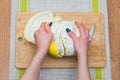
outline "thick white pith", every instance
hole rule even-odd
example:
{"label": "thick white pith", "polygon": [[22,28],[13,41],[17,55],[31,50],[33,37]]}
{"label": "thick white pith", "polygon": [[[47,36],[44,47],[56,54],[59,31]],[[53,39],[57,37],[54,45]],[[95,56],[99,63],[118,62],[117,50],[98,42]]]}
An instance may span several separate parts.
{"label": "thick white pith", "polygon": [[54,47],[57,47],[58,53],[60,56],[71,56],[75,54],[75,52],[73,42],[71,38],[67,35],[66,28],[67,28],[71,29],[79,38],[80,34],[79,31],[74,23],[74,21],[67,21],[63,20],[60,16],[56,16],[56,18],[51,11],[44,11],[46,12],[41,12],[32,17],[27,23],[24,31],[24,37],[25,37],[27,41],[32,42],[34,45],[35,43],[34,36],[34,32],[39,28],[43,21],[44,22],[48,22],[48,23],[52,21],[53,23],[51,27],[50,27],[53,34],[53,38],[56,46]]}

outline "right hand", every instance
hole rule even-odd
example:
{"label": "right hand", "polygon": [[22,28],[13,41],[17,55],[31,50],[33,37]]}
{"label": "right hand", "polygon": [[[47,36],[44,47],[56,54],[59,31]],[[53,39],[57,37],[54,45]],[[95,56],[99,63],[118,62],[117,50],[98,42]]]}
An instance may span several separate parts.
{"label": "right hand", "polygon": [[83,23],[81,24],[77,22],[75,22],[76,25],[80,31],[81,35],[80,33],[80,37],[77,37],[74,33],[74,32],[70,30],[70,32],[68,32],[68,34],[73,40],[74,46],[77,53],[76,53],[78,58],[83,56],[87,56],[88,52],[87,53],[89,42],[89,32],[85,25]]}

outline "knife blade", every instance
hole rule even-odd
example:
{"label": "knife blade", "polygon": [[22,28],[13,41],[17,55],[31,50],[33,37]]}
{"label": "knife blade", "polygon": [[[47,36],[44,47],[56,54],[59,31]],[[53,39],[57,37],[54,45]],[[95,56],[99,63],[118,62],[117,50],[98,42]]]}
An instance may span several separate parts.
{"label": "knife blade", "polygon": [[89,32],[90,37],[89,40],[90,41],[91,41],[96,27],[96,24],[93,24]]}

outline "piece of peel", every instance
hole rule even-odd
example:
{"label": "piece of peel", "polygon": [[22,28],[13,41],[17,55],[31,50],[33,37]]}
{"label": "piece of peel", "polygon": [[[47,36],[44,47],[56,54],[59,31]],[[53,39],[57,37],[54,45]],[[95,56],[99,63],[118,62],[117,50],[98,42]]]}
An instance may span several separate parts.
{"label": "piece of peel", "polygon": [[50,45],[48,50],[49,54],[55,57],[59,58],[63,57],[58,53],[58,51],[54,42],[53,40],[52,43]]}

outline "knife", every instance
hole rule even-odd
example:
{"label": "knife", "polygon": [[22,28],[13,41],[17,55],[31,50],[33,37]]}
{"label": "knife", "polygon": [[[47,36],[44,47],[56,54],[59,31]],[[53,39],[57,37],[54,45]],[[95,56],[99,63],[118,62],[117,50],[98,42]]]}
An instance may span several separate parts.
{"label": "knife", "polygon": [[91,41],[96,27],[96,24],[93,24],[89,32],[90,37],[89,40],[90,41]]}

